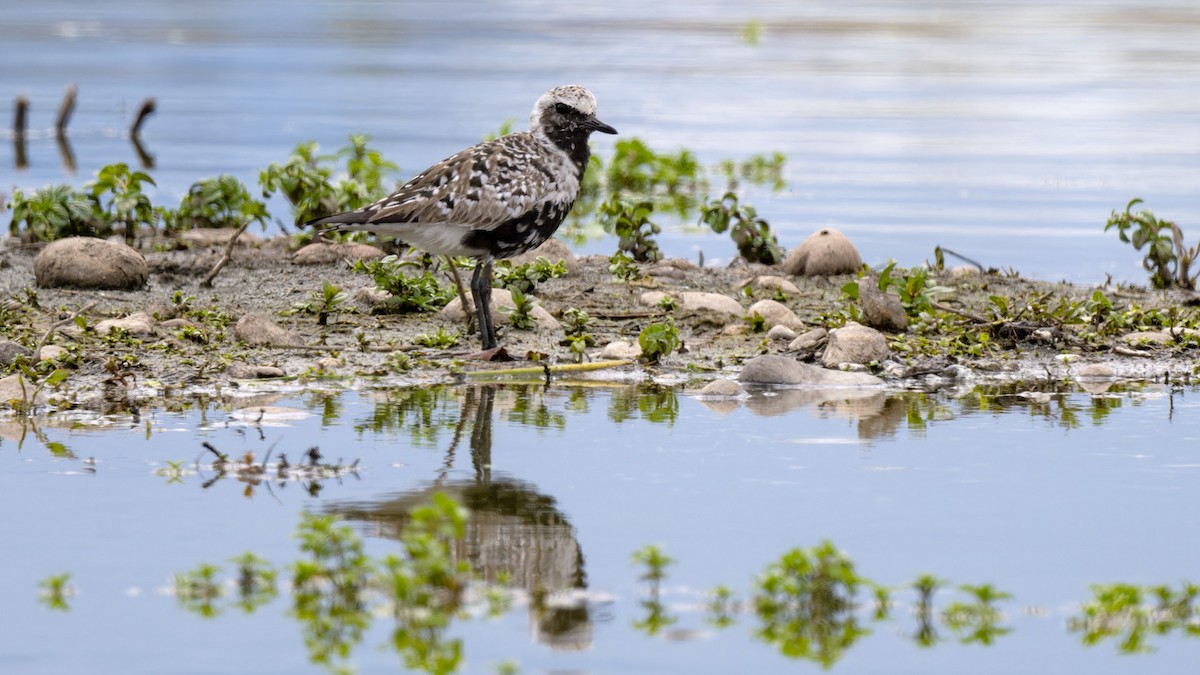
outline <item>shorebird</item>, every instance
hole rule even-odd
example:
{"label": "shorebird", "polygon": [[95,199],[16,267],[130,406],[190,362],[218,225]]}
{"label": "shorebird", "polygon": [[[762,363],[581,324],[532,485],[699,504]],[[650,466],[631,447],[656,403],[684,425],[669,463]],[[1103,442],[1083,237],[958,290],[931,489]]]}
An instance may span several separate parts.
{"label": "shorebird", "polygon": [[539,246],[551,236],[563,222],[577,198],[590,153],[587,139],[595,131],[616,135],[617,130],[596,118],[596,98],[584,87],[569,85],[554,88],[538,98],[530,116],[530,130],[512,133],[468,148],[421,172],[389,196],[360,209],[310,221],[307,225],[327,225],[333,231],[365,231],[394,236],[410,245],[436,255],[469,256],[477,259],[470,285],[484,352],[499,347],[489,307],[494,260],[515,256]]}

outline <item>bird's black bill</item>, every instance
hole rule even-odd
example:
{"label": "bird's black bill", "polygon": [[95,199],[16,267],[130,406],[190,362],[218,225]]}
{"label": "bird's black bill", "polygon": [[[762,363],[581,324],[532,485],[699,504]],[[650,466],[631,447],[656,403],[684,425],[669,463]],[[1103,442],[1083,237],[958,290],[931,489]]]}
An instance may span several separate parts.
{"label": "bird's black bill", "polygon": [[618,133],[616,129],[602,122],[594,117],[588,117],[585,123],[586,127],[590,130],[614,135]]}

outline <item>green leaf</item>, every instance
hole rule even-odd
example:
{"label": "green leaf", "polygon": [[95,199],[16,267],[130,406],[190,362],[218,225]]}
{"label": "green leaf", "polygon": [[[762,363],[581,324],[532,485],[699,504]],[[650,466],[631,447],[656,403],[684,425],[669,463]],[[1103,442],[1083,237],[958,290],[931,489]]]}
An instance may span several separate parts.
{"label": "green leaf", "polygon": [[59,368],[50,373],[43,382],[47,386],[53,387],[56,386],[67,379],[71,372],[65,369]]}

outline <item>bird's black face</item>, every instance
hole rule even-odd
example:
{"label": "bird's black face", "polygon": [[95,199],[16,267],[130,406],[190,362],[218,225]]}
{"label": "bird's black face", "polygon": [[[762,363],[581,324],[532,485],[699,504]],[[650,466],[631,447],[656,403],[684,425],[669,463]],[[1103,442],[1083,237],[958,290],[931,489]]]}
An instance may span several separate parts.
{"label": "bird's black face", "polygon": [[617,134],[617,130],[596,118],[594,114],[585,113],[563,101],[558,101],[553,104],[552,108],[544,113],[542,120],[547,127],[570,133],[576,133],[582,131],[586,134],[596,131],[609,134]]}

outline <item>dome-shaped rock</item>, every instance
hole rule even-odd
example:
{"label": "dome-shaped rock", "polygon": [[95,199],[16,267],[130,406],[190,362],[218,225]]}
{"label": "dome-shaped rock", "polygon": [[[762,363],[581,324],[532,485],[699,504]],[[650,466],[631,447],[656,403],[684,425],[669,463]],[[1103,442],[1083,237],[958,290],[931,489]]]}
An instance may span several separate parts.
{"label": "dome-shaped rock", "polygon": [[832,228],[823,228],[811,235],[788,253],[782,265],[783,270],[788,274],[807,276],[828,276],[858,271],[862,266],[861,256],[851,241],[843,234]]}
{"label": "dome-shaped rock", "polygon": [[124,244],[91,237],[71,237],[52,242],[37,255],[34,262],[34,272],[37,286],[47,288],[65,287],[85,289],[132,290],[140,288],[146,283],[149,272],[146,260],[139,252]]}

